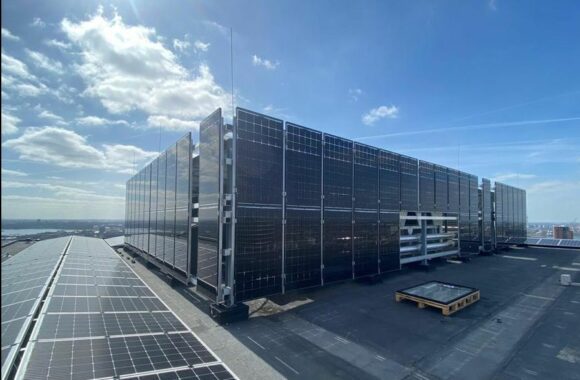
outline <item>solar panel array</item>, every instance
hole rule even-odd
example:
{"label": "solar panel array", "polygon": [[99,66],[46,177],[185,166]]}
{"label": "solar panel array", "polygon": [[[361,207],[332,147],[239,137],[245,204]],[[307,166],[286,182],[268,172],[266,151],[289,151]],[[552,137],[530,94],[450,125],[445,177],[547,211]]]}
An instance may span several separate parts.
{"label": "solar panel array", "polygon": [[113,250],[101,239],[73,237],[30,337],[29,343],[16,377],[20,379],[42,379],[149,378],[187,378],[186,375],[219,374],[220,378],[231,379],[236,378],[219,360],[178,318]]}
{"label": "solar panel array", "polygon": [[189,278],[190,270],[190,222],[191,206],[190,191],[192,145],[191,133],[188,133],[130,179],[126,186],[126,215],[125,242],[169,269],[176,272],[176,277],[185,281]]}
{"label": "solar panel array", "polygon": [[526,238],[527,234],[526,205],[526,194],[525,190],[520,189],[497,182],[495,184],[496,225],[496,238],[498,243],[506,243],[509,238]]}
{"label": "solar panel array", "polygon": [[2,349],[1,361],[2,365],[2,380],[6,377],[10,372],[20,349],[28,329],[41,304],[42,299],[46,292],[65,250],[71,238],[66,237],[38,242],[11,258],[2,263],[1,272],[1,279],[2,331],[1,335]]}
{"label": "solar panel array", "polygon": [[580,240],[566,239],[539,238],[538,238],[512,237],[503,240],[507,244],[517,244],[548,247],[573,248],[580,248]]}

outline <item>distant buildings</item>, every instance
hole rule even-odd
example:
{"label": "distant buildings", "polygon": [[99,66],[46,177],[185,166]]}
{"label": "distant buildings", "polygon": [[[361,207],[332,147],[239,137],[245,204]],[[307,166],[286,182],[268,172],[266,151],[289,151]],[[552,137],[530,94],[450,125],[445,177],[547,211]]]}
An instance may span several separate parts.
{"label": "distant buildings", "polygon": [[573,239],[573,231],[567,226],[553,226],[553,238],[556,239]]}

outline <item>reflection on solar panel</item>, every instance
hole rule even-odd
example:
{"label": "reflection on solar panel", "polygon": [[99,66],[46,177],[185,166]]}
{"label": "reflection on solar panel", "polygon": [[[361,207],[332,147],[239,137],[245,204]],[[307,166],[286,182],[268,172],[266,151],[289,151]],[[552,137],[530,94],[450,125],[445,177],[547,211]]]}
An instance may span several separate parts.
{"label": "reflection on solar panel", "polygon": [[6,377],[10,372],[27,331],[56,270],[70,238],[66,237],[38,242],[2,263],[1,273],[2,299],[2,331],[1,335],[2,349],[2,380]]}
{"label": "reflection on solar panel", "polygon": [[16,375],[17,379],[41,378],[54,379],[132,378],[139,379],[194,378],[200,379],[213,374],[216,378],[231,379],[236,378],[219,360],[138,277],[132,270],[103,240],[83,237],[73,237],[33,330],[20,367]]}

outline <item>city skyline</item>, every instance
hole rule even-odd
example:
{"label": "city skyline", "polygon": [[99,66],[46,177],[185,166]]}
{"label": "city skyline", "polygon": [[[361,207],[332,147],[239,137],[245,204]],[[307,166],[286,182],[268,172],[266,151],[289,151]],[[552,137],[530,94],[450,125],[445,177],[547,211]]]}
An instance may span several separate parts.
{"label": "city skyline", "polygon": [[303,125],[526,189],[528,196],[528,222],[569,223],[580,215],[577,196],[580,192],[580,80],[576,74],[580,59],[580,49],[572,43],[578,4],[543,4],[527,7],[504,3],[434,4],[429,3],[397,4],[372,3],[363,10],[347,4],[336,10],[328,3],[252,3],[242,6],[234,2],[149,4],[144,2],[81,3],[55,2],[25,7],[22,2],[2,2],[2,218],[104,218],[123,219],[125,183],[130,176],[187,131],[197,132],[199,121],[219,106],[231,119],[230,26],[233,30],[235,104]]}

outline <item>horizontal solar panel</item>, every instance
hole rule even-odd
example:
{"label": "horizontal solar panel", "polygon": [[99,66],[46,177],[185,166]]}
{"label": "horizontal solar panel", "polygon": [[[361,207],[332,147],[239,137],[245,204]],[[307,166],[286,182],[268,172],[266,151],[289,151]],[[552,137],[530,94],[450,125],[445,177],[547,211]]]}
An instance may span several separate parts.
{"label": "horizontal solar panel", "polygon": [[[224,378],[236,378],[218,359],[151,290],[107,244],[104,240],[80,237],[73,237],[33,330],[21,365],[16,375],[18,379],[40,378],[55,379],[134,378],[138,379],[159,378],[188,378],[187,371],[198,370],[201,379],[207,374],[218,373]],[[109,267],[107,272],[102,270],[103,265]]]}
{"label": "horizontal solar panel", "polygon": [[42,241],[38,242],[2,263],[1,273],[2,297],[2,330],[1,334],[2,350],[2,380],[9,374],[34,316],[38,309],[63,255],[70,238],[67,237]]}

